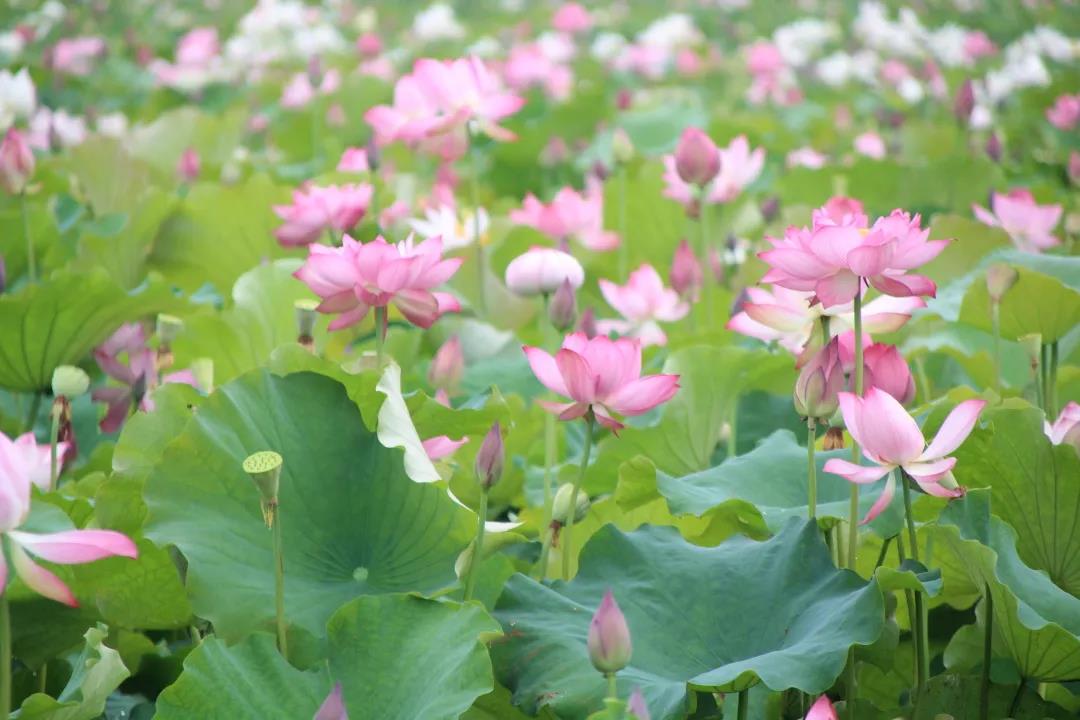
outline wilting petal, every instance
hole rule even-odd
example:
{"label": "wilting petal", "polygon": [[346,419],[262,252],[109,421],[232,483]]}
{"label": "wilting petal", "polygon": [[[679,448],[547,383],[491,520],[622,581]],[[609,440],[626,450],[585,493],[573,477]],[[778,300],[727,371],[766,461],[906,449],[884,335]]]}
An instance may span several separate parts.
{"label": "wilting petal", "polygon": [[47,534],[34,534],[16,531],[11,531],[6,534],[15,542],[36,556],[48,561],[61,564],[77,564],[90,562],[112,556],[120,556],[136,558],[138,553],[135,544],[126,536],[116,531],[90,529],[86,530],[70,530]]}
{"label": "wilting petal", "polygon": [[43,596],[62,603],[71,607],[78,607],[78,603],[71,591],[55,574],[36,564],[16,542],[8,544],[13,567],[17,576],[31,589]]}
{"label": "wilting petal", "polygon": [[920,456],[920,460],[932,460],[943,457],[957,449],[973,430],[982,409],[986,405],[986,401],[978,399],[973,399],[962,402],[953,409],[947,417],[928,447]]}
{"label": "wilting petal", "polygon": [[893,466],[883,465],[871,465],[863,466],[838,458],[831,458],[825,464],[822,470],[843,477],[849,481],[858,484],[869,484],[877,481],[891,470]]}
{"label": "wilting petal", "polygon": [[522,346],[534,374],[541,383],[551,391],[563,396],[569,397],[570,393],[555,361],[551,355],[542,349],[529,346]]}
{"label": "wilting petal", "polygon": [[675,395],[679,388],[679,375],[658,374],[644,377],[630,382],[626,384],[605,400],[605,404],[613,410],[623,415],[630,416],[640,415],[669,400]]}

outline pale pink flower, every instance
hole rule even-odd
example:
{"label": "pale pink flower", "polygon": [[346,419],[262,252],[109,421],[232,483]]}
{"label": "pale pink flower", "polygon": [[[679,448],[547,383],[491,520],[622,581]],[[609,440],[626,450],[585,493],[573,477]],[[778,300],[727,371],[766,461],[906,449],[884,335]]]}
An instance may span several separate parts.
{"label": "pale pink flower", "polygon": [[363,148],[350,147],[345,150],[342,155],[336,168],[337,172],[343,172],[356,173],[360,174],[370,172],[370,167],[367,150]]}
{"label": "pale pink flower", "polygon": [[803,720],[839,720],[839,717],[830,700],[827,695],[821,695],[814,703]]}
{"label": "pale pink flower", "polygon": [[313,86],[309,72],[297,72],[283,90],[280,102],[284,108],[298,108],[306,106],[318,95],[330,95],[340,87],[340,73],[335,69],[330,69],[323,75],[318,88]]}
{"label": "pale pink flower", "polygon": [[92,71],[95,60],[104,55],[106,48],[105,40],[100,37],[87,36],[87,37],[66,38],[58,41],[51,51],[50,56],[51,68],[55,71],[65,74],[76,76],[86,76]]}
{"label": "pale pink flower", "polygon": [[530,226],[563,243],[573,239],[591,251],[609,251],[618,247],[620,241],[617,233],[603,229],[603,188],[600,182],[591,177],[586,180],[585,192],[579,192],[569,186],[561,188],[547,205],[530,193],[525,198],[522,208],[510,212],[510,219],[517,224]]}
{"label": "pale pink flower", "polygon": [[629,629],[626,620],[611,591],[607,590],[590,623],[587,638],[587,647],[590,659],[596,669],[606,674],[618,672],[629,663],[632,653],[632,643]]}
{"label": "pale pink flower", "polygon": [[201,163],[199,154],[194,148],[188,147],[182,153],[177,165],[177,174],[183,182],[189,183],[193,182],[197,179],[200,172]]}
{"label": "pale pink flower", "polygon": [[454,335],[441,345],[433,357],[428,374],[429,383],[444,394],[456,388],[464,375],[465,361],[459,336]]}
{"label": "pale pink flower", "polygon": [[1025,189],[1015,189],[1006,194],[996,193],[992,194],[990,210],[977,205],[971,206],[976,218],[989,226],[1002,228],[1010,237],[1015,245],[1023,251],[1037,253],[1060,244],[1060,240],[1052,234],[1061,217],[1063,208],[1059,204],[1038,205],[1029,191]]}
{"label": "pale pink flower", "polygon": [[558,101],[564,101],[570,96],[574,77],[571,68],[557,57],[547,51],[544,44],[537,42],[513,46],[503,69],[503,74],[508,85],[516,91],[525,91],[532,87],[541,87],[551,99]]}
{"label": "pale pink flower", "polygon": [[1053,444],[1057,445],[1065,443],[1070,444],[1080,449],[1080,404],[1071,400],[1061,411],[1058,417],[1052,425],[1046,420],[1044,428],[1046,434]]}
{"label": "pale pink flower", "polygon": [[35,158],[26,135],[14,127],[10,127],[0,142],[0,189],[11,195],[19,195],[24,191],[35,169]]}
{"label": "pale pink flower", "polygon": [[392,303],[410,322],[427,329],[443,314],[460,310],[460,302],[448,293],[433,290],[448,280],[463,263],[462,258],[442,259],[442,241],[436,237],[414,245],[411,234],[406,240],[396,244],[389,244],[381,235],[363,245],[345,234],[342,247],[330,247],[318,244],[310,244],[308,260],[294,275],[322,299],[317,311],[339,316],[329,324],[329,329],[336,330],[352,326],[364,319],[372,307],[386,307]]}
{"label": "pale pink flower", "polygon": [[205,65],[214,59],[220,52],[217,28],[210,26],[192,29],[181,38],[176,47],[175,59],[178,64],[190,66]]}
{"label": "pale pink flower", "polygon": [[[731,202],[741,193],[744,188],[756,180],[763,168],[764,158],[764,148],[758,148],[752,151],[745,135],[739,135],[727,147],[719,149],[720,159],[720,166],[718,174],[702,188],[701,200],[710,204]],[[663,194],[690,209],[699,198],[694,186],[686,182],[679,176],[674,155],[667,155],[663,157],[665,168],[664,179],[666,186]]]}
{"label": "pale pink flower", "polygon": [[1080,94],[1073,95],[1063,94],[1056,98],[1054,105],[1046,110],[1046,116],[1049,122],[1060,130],[1068,131],[1076,128],[1080,121]]}
{"label": "pale pink flower", "polygon": [[[868,335],[864,333],[863,346],[863,363],[864,367],[863,382],[864,390],[874,387],[886,392],[903,405],[909,404],[915,398],[915,389],[914,380],[909,367],[902,355],[895,346],[883,343],[873,343]],[[845,373],[851,376],[855,369],[855,339],[854,332],[849,330],[837,336],[839,355]]]}
{"label": "pale pink flower", "polygon": [[568,2],[561,5],[556,11],[552,20],[552,26],[559,32],[574,34],[588,31],[593,25],[592,17],[586,8],[577,2]]}
{"label": "pale pink flower", "polygon": [[341,683],[337,682],[316,713],[313,720],[348,720],[348,716],[343,697]]}
{"label": "pale pink flower", "polygon": [[982,30],[977,31],[969,31],[964,40],[964,54],[971,61],[975,61],[983,57],[991,56],[997,53],[998,48]]}
{"label": "pale pink flower", "polygon": [[641,377],[641,346],[638,340],[628,338],[610,339],[602,335],[589,339],[581,331],[565,336],[561,348],[554,357],[540,348],[527,346],[523,348],[534,373],[543,385],[553,392],[570,399],[567,403],[539,401],[545,409],[558,415],[560,420],[570,420],[582,417],[591,411],[598,422],[616,432],[625,426],[615,418],[615,414],[626,416],[640,415],[671,399],[679,388],[677,375],[661,374]]}
{"label": "pale pink flower", "polygon": [[[13,441],[0,432],[0,594],[6,590],[10,575],[4,550],[15,572],[31,590],[46,597],[76,608],[79,604],[70,589],[53,573],[37,564],[34,558],[61,564],[81,564],[112,556],[137,557],[137,548],[129,538],[117,532],[106,530],[69,530],[45,534],[17,530],[30,515],[32,485],[39,484],[42,467],[41,449],[35,445],[32,450],[23,438]],[[46,474],[48,449],[46,448]]]}
{"label": "pale pink flower", "polygon": [[801,167],[806,167],[812,169],[818,169],[825,166],[828,160],[827,156],[820,153],[808,146],[804,146],[788,153],[786,157],[786,165],[788,168]]}
{"label": "pale pink flower", "polygon": [[584,270],[580,263],[570,254],[553,248],[541,247],[533,247],[510,262],[507,267],[505,277],[506,286],[515,294],[525,296],[549,295],[557,291],[567,281],[575,291],[584,283]]}
{"label": "pale pink flower", "polygon": [[643,346],[667,344],[667,337],[657,322],[672,322],[682,319],[689,311],[689,306],[674,289],[665,288],[659,273],[650,265],[644,264],[630,274],[626,285],[621,286],[605,279],[599,280],[599,287],[605,299],[624,319],[618,320],[601,320],[597,322],[598,331],[602,334],[616,333],[640,339]]}
{"label": "pale pink flower", "polygon": [[950,476],[957,459],[947,456],[957,449],[972,431],[986,402],[978,399],[964,401],[955,407],[946,418],[933,440],[927,445],[919,426],[898,401],[886,392],[872,387],[861,398],[851,393],[840,393],[840,405],[846,427],[860,447],[864,456],[873,465],[863,466],[838,458],[829,459],[823,469],[858,484],[874,483],[888,473],[889,478],[881,495],[863,519],[864,524],[874,519],[889,505],[895,491],[895,477],[892,471],[899,468],[912,478],[925,493],[939,497],[954,498],[964,494],[964,489],[941,481]]}
{"label": "pale pink flower", "polygon": [[317,241],[324,232],[342,233],[352,229],[364,216],[372,199],[373,187],[367,183],[335,185],[322,187],[313,185],[294,191],[292,204],[274,206],[274,212],[286,223],[274,231],[275,237],[284,246],[306,245]]}
{"label": "pale pink flower", "polygon": [[703,283],[703,271],[700,263],[696,255],[684,237],[676,248],[669,272],[669,280],[673,288],[682,298],[696,302]]}
{"label": "pale pink flower", "polygon": [[873,131],[868,131],[859,135],[854,139],[853,144],[855,151],[860,154],[873,159],[883,159],[887,153],[885,142],[879,134]]}
{"label": "pale pink flower", "polygon": [[[51,476],[51,452],[49,444],[38,444],[32,431],[18,436],[13,442],[0,432],[0,463],[3,455],[8,455],[9,461],[22,468],[31,483],[44,491],[50,490]],[[68,446],[67,442],[58,442],[58,457],[62,461]]]}

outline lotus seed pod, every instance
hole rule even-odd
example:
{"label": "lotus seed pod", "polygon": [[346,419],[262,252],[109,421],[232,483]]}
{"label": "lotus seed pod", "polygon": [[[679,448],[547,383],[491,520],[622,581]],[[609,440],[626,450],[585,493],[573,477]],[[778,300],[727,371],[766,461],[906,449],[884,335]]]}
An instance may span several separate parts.
{"label": "lotus seed pod", "polygon": [[57,397],[64,397],[71,399],[82,395],[87,392],[89,385],[89,376],[80,368],[68,365],[61,365],[54,370],[51,383],[53,395]]}
{"label": "lotus seed pod", "polygon": [[199,388],[208,394],[213,392],[214,386],[214,364],[212,358],[201,357],[193,360],[190,364],[189,368],[194,377]]}
{"label": "lotus seed pod", "polygon": [[1017,339],[1027,355],[1032,368],[1039,367],[1042,345],[1042,335],[1037,333],[1022,336]]}
{"label": "lotus seed pod", "polygon": [[244,460],[242,465],[245,472],[251,477],[260,493],[260,502],[265,522],[268,527],[272,527],[274,517],[278,503],[278,494],[281,469],[283,465],[283,457],[274,451],[261,451],[250,455]]}
{"label": "lotus seed pod", "polygon": [[294,306],[298,335],[300,339],[313,337],[315,324],[317,319],[317,309],[318,303],[309,299],[302,299],[295,301]]}
{"label": "lotus seed pod", "polygon": [[169,347],[183,328],[183,321],[179,318],[175,316],[167,314],[159,314],[157,318],[156,329],[156,333],[159,341],[163,347]]}

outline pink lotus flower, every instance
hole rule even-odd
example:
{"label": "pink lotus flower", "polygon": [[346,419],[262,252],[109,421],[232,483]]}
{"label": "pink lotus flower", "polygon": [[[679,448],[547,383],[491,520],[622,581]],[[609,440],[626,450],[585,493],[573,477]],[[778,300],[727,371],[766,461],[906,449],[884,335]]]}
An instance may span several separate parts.
{"label": "pink lotus flower", "polygon": [[1046,116],[1050,123],[1059,129],[1067,131],[1075,128],[1080,122],[1080,94],[1073,95],[1063,94],[1056,99],[1054,105],[1046,110]]}
{"label": "pink lotus flower", "polygon": [[683,298],[696,303],[703,281],[703,271],[700,263],[696,255],[684,237],[678,245],[674,255],[669,273],[669,280],[673,289]]}
{"label": "pink lotus flower", "polygon": [[[0,594],[6,590],[9,573],[4,548],[16,573],[30,589],[46,597],[76,608],[78,603],[71,591],[56,575],[34,562],[33,556],[49,562],[64,564],[80,564],[112,556],[137,557],[136,545],[121,533],[105,530],[70,530],[44,534],[31,533],[17,530],[29,517],[31,506],[31,486],[37,484],[42,471],[41,451],[35,446],[31,452],[28,443],[21,439],[14,441],[0,432]],[[47,448],[44,473],[48,474]]]}
{"label": "pink lotus flower", "polygon": [[94,61],[105,53],[106,47],[104,39],[100,37],[87,36],[89,37],[63,38],[54,45],[50,54],[50,63],[53,70],[60,73],[77,76],[87,76],[92,70]]}
{"label": "pink lotus flower", "polygon": [[877,132],[869,131],[859,135],[854,139],[853,144],[855,151],[860,154],[873,159],[883,159],[887,153],[886,145],[882,137]]}
{"label": "pink lotus flower", "polygon": [[[718,174],[702,188],[699,201],[711,203],[728,203],[735,199],[745,187],[752,183],[761,173],[764,161],[764,149],[758,148],[751,152],[748,141],[744,135],[739,135],[725,148],[719,148],[720,166]],[[664,195],[675,200],[690,209],[699,198],[694,186],[686,182],[679,176],[674,155],[665,155],[664,160],[665,169],[664,180],[666,184]]]}
{"label": "pink lotus flower", "polygon": [[[874,387],[887,393],[903,405],[910,403],[915,398],[915,385],[910,369],[899,350],[894,346],[883,343],[871,343],[869,335],[864,334],[863,351],[864,374],[863,378],[864,396],[866,389]],[[855,369],[855,338],[853,330],[838,335],[839,355],[845,373],[851,376]]]}
{"label": "pink lotus flower", "polygon": [[182,182],[192,183],[197,179],[200,172],[201,163],[199,154],[194,148],[188,147],[182,153],[177,165],[177,174],[180,178]]}
{"label": "pink lotus flower", "polygon": [[620,240],[618,234],[603,229],[603,191],[601,182],[589,177],[583,194],[568,186],[560,189],[550,203],[544,204],[531,193],[526,196],[522,208],[510,212],[510,219],[517,224],[531,226],[564,244],[571,238],[593,251],[609,251],[618,247]]}
{"label": "pink lotus flower", "polygon": [[185,91],[192,91],[200,89],[209,83],[227,77],[226,68],[220,64],[220,47],[217,30],[213,27],[202,27],[193,29],[183,36],[177,44],[174,64],[160,59],[151,62],[149,68],[159,84]]}
{"label": "pink lotus flower", "polygon": [[462,258],[442,259],[442,241],[435,237],[415,245],[411,235],[403,242],[391,245],[381,235],[364,245],[346,235],[340,248],[314,244],[310,246],[308,260],[294,275],[303,282],[322,299],[317,311],[340,315],[330,323],[329,329],[336,330],[352,326],[364,319],[372,307],[386,307],[393,304],[410,322],[427,329],[443,314],[460,310],[460,303],[450,294],[432,290],[447,281],[463,263]]}
{"label": "pink lotus flower", "polygon": [[1071,400],[1061,411],[1058,417],[1052,425],[1045,421],[1045,433],[1052,443],[1056,445],[1065,443],[1070,444],[1080,450],[1080,404]]}
{"label": "pink lotus flower", "polygon": [[626,620],[611,591],[607,590],[590,623],[587,638],[587,646],[590,658],[595,668],[605,674],[618,672],[629,663],[632,653],[632,645],[630,633]]}
{"label": "pink lotus flower", "polygon": [[[15,467],[20,468],[32,484],[44,491],[50,491],[51,473],[51,453],[49,444],[38,444],[32,432],[27,432],[12,441],[0,432],[0,463],[5,463],[4,458]],[[58,457],[63,458],[68,446],[67,442],[58,442]],[[0,475],[14,470],[5,469],[7,465],[0,465]]]}
{"label": "pink lotus flower", "polygon": [[804,146],[788,153],[785,161],[787,168],[802,167],[806,167],[812,169],[818,169],[825,166],[828,160],[827,156],[820,153],[808,146]]}
{"label": "pink lotus flower", "polygon": [[839,717],[830,700],[826,695],[821,695],[814,703],[809,710],[804,720],[839,720]]}
{"label": "pink lotus flower", "polygon": [[682,132],[674,153],[674,166],[679,179],[688,184],[703,187],[716,177],[722,167],[719,149],[708,135],[698,128],[690,127]]}
{"label": "pink lotus flower", "polygon": [[906,273],[937,256],[947,244],[947,240],[928,240],[929,230],[921,228],[919,215],[912,216],[902,210],[895,210],[888,216],[880,218],[868,229],[858,226],[864,217],[846,211],[840,218],[844,224],[837,224],[834,212],[827,207],[814,214],[814,224],[810,229],[789,227],[782,239],[768,238],[774,249],[758,254],[771,268],[761,280],[795,290],[815,291],[816,300],[829,307],[853,301],[865,281],[884,294],[899,297],[934,295],[937,287],[929,278]]}
{"label": "pink lotus flower", "polygon": [[625,427],[613,415],[635,416],[643,414],[672,398],[679,388],[677,375],[660,374],[641,377],[641,346],[638,340],[626,338],[612,340],[602,335],[589,339],[581,331],[565,336],[561,349],[553,357],[542,349],[528,346],[523,348],[534,374],[547,389],[572,400],[567,403],[539,402],[547,410],[558,415],[560,420],[573,420],[591,412],[602,425],[616,431]]}
{"label": "pink lotus flower", "polygon": [[35,157],[25,134],[13,127],[8,129],[0,143],[0,188],[12,195],[18,195],[22,193],[33,174],[35,166]]}
{"label": "pink lotus flower", "polygon": [[292,204],[274,206],[274,212],[286,223],[274,231],[275,238],[284,246],[299,246],[316,242],[324,232],[342,233],[352,229],[364,216],[372,199],[373,187],[367,183],[335,185],[322,187],[313,185],[294,191]]}
{"label": "pink lotus flower", "polygon": [[889,473],[885,489],[863,520],[864,524],[874,519],[889,505],[895,491],[895,477],[891,471],[900,468],[917,483],[924,492],[934,496],[951,498],[963,495],[962,487],[951,488],[942,483],[955,465],[956,459],[947,455],[957,449],[972,431],[986,401],[974,399],[962,402],[948,415],[937,434],[928,446],[916,422],[890,393],[871,387],[862,398],[847,392],[840,394],[840,406],[847,428],[862,450],[864,457],[875,464],[862,466],[837,458],[829,459],[823,469],[858,484],[872,483]]}
{"label": "pink lotus flower", "polygon": [[1002,228],[1010,237],[1016,246],[1023,251],[1035,253],[1060,244],[1060,240],[1052,234],[1062,215],[1062,206],[1057,204],[1045,205],[1038,205],[1029,191],[1025,189],[1015,189],[1006,194],[994,193],[991,199],[991,211],[977,205],[971,206],[976,218],[989,226]]}
{"label": "pink lotus flower", "polygon": [[435,354],[429,367],[428,378],[432,386],[445,393],[455,389],[464,375],[465,361],[459,336],[454,335],[441,345]]}
{"label": "pink lotus flower", "polygon": [[995,55],[997,51],[997,47],[982,30],[977,31],[970,31],[966,34],[963,47],[965,56],[971,61],[977,60],[983,57]]}
{"label": "pink lotus flower", "polygon": [[284,89],[280,101],[283,108],[298,108],[306,106],[318,95],[330,95],[340,87],[340,74],[336,69],[331,69],[324,74],[317,89],[313,84],[309,72],[297,72]]}
{"label": "pink lotus flower", "polygon": [[[814,296],[813,292],[792,290],[776,285],[771,292],[762,288],[750,287],[746,289],[750,302],[743,303],[742,308],[726,325],[727,329],[768,342],[775,341],[790,352],[797,355],[803,353],[817,328],[821,317],[830,317],[830,331],[835,334],[853,326],[853,304],[849,302],[826,308],[820,303],[811,304]],[[910,319],[912,312],[926,304],[921,298],[881,296],[865,304],[862,309],[864,330],[869,333],[895,332]]]}
{"label": "pink lotus flower", "polygon": [[568,2],[561,5],[556,11],[553,17],[552,25],[556,31],[570,34],[574,34],[587,31],[592,27],[593,21],[591,16],[586,8],[577,2]]}
{"label": "pink lotus flower", "polygon": [[348,715],[343,698],[341,682],[337,682],[334,686],[317,711],[313,720],[348,720]]}
{"label": "pink lotus flower", "polygon": [[211,26],[194,28],[184,35],[177,44],[175,57],[178,64],[187,66],[206,65],[220,53],[220,47],[217,28]]}
{"label": "pink lotus flower", "polygon": [[415,143],[425,138],[441,134],[474,121],[478,131],[500,140],[513,139],[514,135],[496,123],[517,112],[524,103],[524,99],[504,90],[500,81],[479,58],[469,57],[448,61],[425,58],[417,61],[411,73],[400,78],[395,86],[393,105],[381,105],[371,108],[365,115],[365,119],[374,129],[377,143],[385,144],[398,140],[408,143]]}
{"label": "pink lotus flower", "polygon": [[370,172],[370,164],[368,158],[368,154],[366,148],[347,148],[343,153],[336,168],[337,172],[343,172],[356,173],[360,174]]}
{"label": "pink lotus flower", "polygon": [[532,87],[541,87],[552,100],[563,101],[569,97],[572,89],[574,77],[571,68],[565,63],[572,57],[573,47],[569,39],[559,36],[566,44],[566,48],[553,47],[559,40],[514,45],[503,68],[503,74],[508,85],[516,91],[525,91]]}
{"label": "pink lotus flower", "polygon": [[533,247],[510,262],[506,269],[505,280],[507,287],[516,294],[524,296],[549,295],[557,291],[567,281],[574,290],[578,288],[584,283],[584,270],[579,262],[570,254],[553,248]]}
{"label": "pink lotus flower", "polygon": [[[94,357],[99,366],[107,376],[122,383],[121,387],[113,386],[101,387],[93,391],[91,396],[94,401],[107,403],[107,411],[99,425],[102,432],[113,432],[120,429],[132,409],[134,402],[144,412],[153,412],[152,392],[159,384],[180,383],[199,387],[194,375],[189,369],[164,375],[159,380],[154,351],[146,346],[146,338],[142,325],[131,323],[121,326],[100,346],[94,350]],[[126,364],[121,358],[126,354]]]}
{"label": "pink lotus flower", "polygon": [[644,264],[630,274],[626,285],[621,286],[605,279],[599,280],[599,287],[606,301],[623,316],[623,320],[601,320],[596,324],[600,333],[606,335],[613,332],[640,339],[644,346],[666,344],[667,337],[656,322],[672,322],[682,319],[689,311],[689,306],[675,290],[664,287],[661,277],[651,265]]}

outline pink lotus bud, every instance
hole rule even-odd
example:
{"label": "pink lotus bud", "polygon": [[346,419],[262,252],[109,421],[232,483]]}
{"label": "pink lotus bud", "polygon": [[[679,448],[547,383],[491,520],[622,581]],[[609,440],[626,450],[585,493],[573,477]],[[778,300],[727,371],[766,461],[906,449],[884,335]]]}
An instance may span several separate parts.
{"label": "pink lotus bud", "polygon": [[575,290],[580,287],[584,281],[584,270],[580,263],[570,254],[552,248],[534,247],[513,260],[507,267],[505,277],[507,287],[516,294],[524,296],[547,295],[553,293],[567,280]]}
{"label": "pink lotus bud", "polygon": [[367,32],[363,34],[357,39],[356,44],[357,51],[362,57],[369,58],[377,56],[382,51],[382,41],[376,33]]}
{"label": "pink lotus bud", "polygon": [[672,287],[681,297],[696,301],[703,281],[703,272],[699,261],[685,237],[680,242],[675,252],[669,274],[669,280]]}
{"label": "pink lotus bud", "polygon": [[14,128],[10,128],[0,143],[0,188],[12,195],[17,195],[22,193],[34,171],[35,163],[34,155],[24,134]]}
{"label": "pink lotus bud", "polygon": [[615,673],[625,668],[631,659],[632,649],[630,633],[624,616],[610,591],[608,589],[591,621],[588,633],[587,644],[591,662],[598,671],[605,674]]}
{"label": "pink lotus bud", "polygon": [[553,327],[561,332],[565,332],[574,326],[577,314],[575,290],[567,279],[553,295],[548,310],[549,319]]}
{"label": "pink lotus bud", "polygon": [[719,173],[721,160],[718,148],[708,135],[698,128],[690,127],[683,131],[675,150],[675,166],[677,174],[684,182],[702,187],[711,181]]}
{"label": "pink lotus bud", "polygon": [[578,326],[578,330],[586,335],[589,340],[595,337],[599,334],[596,322],[595,312],[592,307],[588,307],[582,314]]}
{"label": "pink lotus bud", "polygon": [[460,382],[463,376],[465,363],[460,341],[457,336],[451,336],[438,350],[435,354],[429,369],[428,378],[434,388],[447,390],[454,389]]}
{"label": "pink lotus bud", "polygon": [[182,153],[177,166],[177,173],[183,182],[190,183],[197,179],[200,172],[201,163],[199,154],[194,148],[188,147]]}
{"label": "pink lotus bud", "polygon": [[1018,273],[1014,268],[1007,264],[1003,263],[995,263],[988,268],[986,274],[986,282],[989,296],[992,302],[996,303],[1000,303],[1005,293],[1015,284],[1018,279]]}
{"label": "pink lotus bud", "polygon": [[837,713],[828,697],[822,694],[815,702],[810,709],[805,717],[805,720],[839,720]]}
{"label": "pink lotus bud", "polygon": [[974,85],[971,79],[967,77],[959,88],[954,99],[954,104],[953,108],[956,119],[961,123],[967,125],[975,105]]}
{"label": "pink lotus bud", "polygon": [[1070,155],[1067,167],[1067,172],[1071,182],[1075,185],[1080,186],[1080,151],[1073,150]]}
{"label": "pink lotus bud", "polygon": [[839,354],[839,340],[834,338],[804,365],[796,381],[793,397],[796,412],[803,417],[824,419],[832,416],[838,408],[838,393],[844,389],[844,373]]}
{"label": "pink lotus bud", "polygon": [[868,346],[864,353],[864,389],[875,387],[886,392],[903,405],[909,404],[915,398],[915,385],[910,369],[898,349],[894,346],[879,343]]}
{"label": "pink lotus bud", "polygon": [[991,132],[991,133],[987,140],[985,148],[986,154],[995,162],[1000,162],[1003,152],[1002,144],[996,132]]}
{"label": "pink lotus bud", "polygon": [[780,198],[776,194],[763,200],[760,206],[760,211],[765,222],[768,223],[773,221],[779,216],[780,208]]}
{"label": "pink lotus bud", "polygon": [[618,90],[616,98],[617,109],[622,110],[628,110],[632,105],[633,97],[631,91],[625,88]]}
{"label": "pink lotus bud", "polygon": [[652,720],[643,695],[640,688],[635,687],[628,701],[627,709],[635,720]]}
{"label": "pink lotus bud", "polygon": [[500,479],[503,471],[504,459],[504,448],[500,424],[496,421],[487,433],[475,458],[475,470],[478,481],[485,492],[493,487]]}

